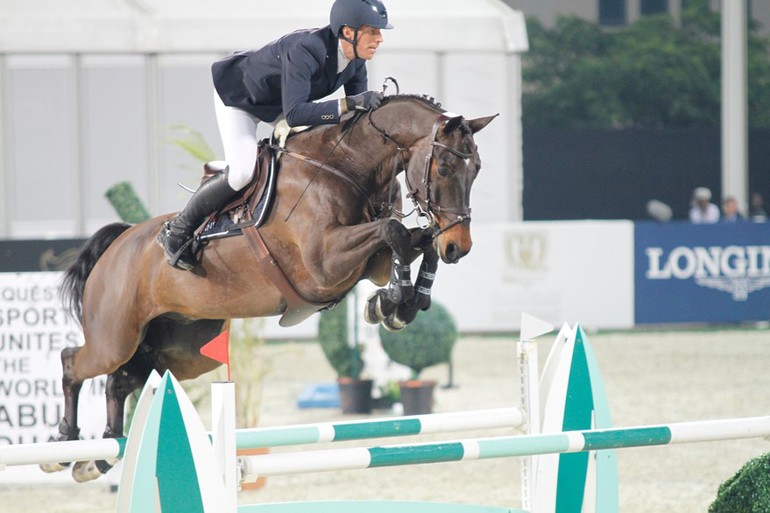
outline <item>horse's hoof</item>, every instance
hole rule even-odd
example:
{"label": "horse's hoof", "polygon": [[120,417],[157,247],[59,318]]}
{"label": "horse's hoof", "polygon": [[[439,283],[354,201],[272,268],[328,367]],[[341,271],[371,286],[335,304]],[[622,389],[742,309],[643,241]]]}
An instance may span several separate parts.
{"label": "horse's hoof", "polygon": [[90,461],[86,462],[79,462],[74,465],[72,471],[73,479],[77,482],[82,483],[94,480],[102,476],[102,474],[97,467],[95,461]]}
{"label": "horse's hoof", "polygon": [[377,324],[382,321],[385,317],[384,313],[382,311],[381,294],[383,289],[375,290],[369,297],[368,295],[366,307],[364,313],[364,317],[367,323],[372,324]]}
{"label": "horse's hoof", "polygon": [[403,330],[407,325],[407,323],[403,322],[395,313],[382,320],[382,324],[385,329],[391,332],[397,332]]}
{"label": "horse's hoof", "polygon": [[67,468],[71,463],[45,463],[38,466],[44,472],[49,473],[53,473],[61,471]]}
{"label": "horse's hoof", "polygon": [[399,305],[405,303],[413,299],[415,293],[413,285],[405,285],[403,286],[393,286],[389,287],[387,292],[388,296],[388,300],[395,305]]}
{"label": "horse's hoof", "polygon": [[404,296],[403,292],[401,287],[397,286],[390,286],[387,291],[387,299],[392,303],[397,305],[402,303]]}

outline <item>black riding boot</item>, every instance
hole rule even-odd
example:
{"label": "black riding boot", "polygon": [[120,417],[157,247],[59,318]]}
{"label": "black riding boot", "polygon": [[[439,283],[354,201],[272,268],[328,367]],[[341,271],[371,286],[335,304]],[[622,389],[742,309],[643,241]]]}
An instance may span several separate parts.
{"label": "black riding boot", "polygon": [[192,252],[193,233],[203,223],[207,216],[224,206],[233,196],[237,192],[231,188],[228,182],[228,172],[225,170],[204,182],[195,192],[184,209],[175,217],[166,222],[164,228],[157,238],[163,246],[169,263],[173,266],[185,270],[192,270],[198,263],[196,255]]}

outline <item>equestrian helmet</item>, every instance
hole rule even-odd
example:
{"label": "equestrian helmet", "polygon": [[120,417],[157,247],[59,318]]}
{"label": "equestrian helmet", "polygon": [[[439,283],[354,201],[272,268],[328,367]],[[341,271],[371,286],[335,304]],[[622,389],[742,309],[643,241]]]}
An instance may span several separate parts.
{"label": "equestrian helmet", "polygon": [[388,21],[387,11],[383,3],[379,0],[335,0],[330,12],[330,23],[332,31],[338,36],[343,26],[349,26],[358,30],[361,26],[366,25],[380,29],[392,29],[393,27]]}

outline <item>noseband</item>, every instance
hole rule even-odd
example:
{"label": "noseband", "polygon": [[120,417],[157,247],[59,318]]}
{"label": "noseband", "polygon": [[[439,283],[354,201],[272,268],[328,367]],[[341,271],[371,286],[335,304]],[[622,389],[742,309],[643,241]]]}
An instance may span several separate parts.
{"label": "noseband", "polygon": [[[471,208],[467,204],[460,207],[449,207],[440,205],[433,200],[431,190],[431,168],[434,160],[437,147],[443,148],[458,157],[464,159],[469,159],[473,157],[473,152],[466,153],[437,141],[439,130],[443,124],[457,116],[450,113],[441,113],[434,122],[430,137],[430,153],[426,154],[422,182],[425,188],[425,198],[421,202],[418,188],[412,185],[406,172],[407,159],[403,158],[406,150],[387,133],[373,122],[371,117],[373,111],[369,111],[369,124],[387,140],[393,143],[399,151],[400,159],[405,172],[405,181],[408,191],[407,195],[413,202],[419,217],[428,218],[428,227],[436,228],[434,239],[456,225],[471,219]],[[443,227],[439,227],[436,218],[436,214],[456,214],[456,218]]]}

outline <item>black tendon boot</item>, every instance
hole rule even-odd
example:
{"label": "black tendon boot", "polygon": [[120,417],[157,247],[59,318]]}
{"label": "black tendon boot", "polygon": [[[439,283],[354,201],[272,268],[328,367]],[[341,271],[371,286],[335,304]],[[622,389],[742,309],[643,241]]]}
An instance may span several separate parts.
{"label": "black tendon boot", "polygon": [[198,263],[196,255],[192,252],[193,233],[204,221],[208,215],[223,207],[233,196],[237,191],[233,190],[228,183],[228,171],[216,175],[204,182],[195,192],[184,209],[175,217],[166,222],[158,237],[159,241],[164,248],[168,261],[173,266],[185,270],[192,270]]}

